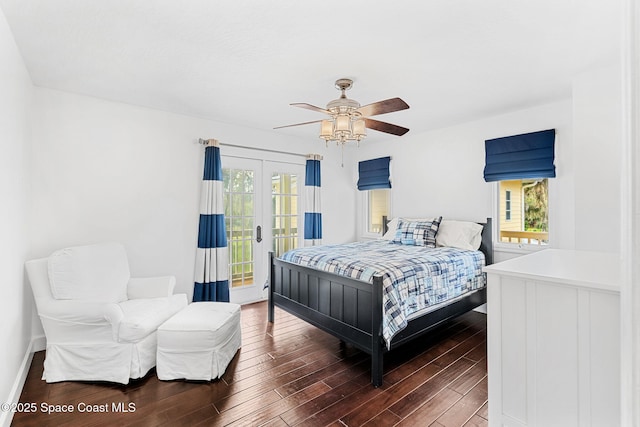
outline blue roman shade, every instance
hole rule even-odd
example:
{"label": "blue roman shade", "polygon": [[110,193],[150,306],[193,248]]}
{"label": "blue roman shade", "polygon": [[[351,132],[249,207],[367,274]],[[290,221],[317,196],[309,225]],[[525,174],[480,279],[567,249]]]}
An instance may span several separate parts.
{"label": "blue roman shade", "polygon": [[389,169],[391,157],[385,157],[359,162],[359,178],[357,184],[359,191],[378,189],[387,189],[391,188],[390,175]]}
{"label": "blue roman shade", "polygon": [[488,140],[485,141],[485,149],[486,159],[484,171],[484,178],[486,182],[531,178],[547,178],[556,176],[554,162],[555,129],[541,131]]}

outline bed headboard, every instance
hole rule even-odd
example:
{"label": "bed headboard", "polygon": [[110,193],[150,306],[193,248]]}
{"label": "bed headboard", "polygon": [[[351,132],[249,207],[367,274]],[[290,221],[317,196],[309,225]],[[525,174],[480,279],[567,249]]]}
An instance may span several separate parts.
{"label": "bed headboard", "polygon": [[382,216],[382,235],[386,234],[388,230],[388,217],[386,216]]}
{"label": "bed headboard", "polygon": [[[485,255],[485,264],[489,265],[493,263],[493,256],[492,233],[492,218],[487,218],[486,223],[480,223],[478,224],[483,225],[482,238],[480,249]],[[382,236],[388,231],[388,220],[387,216],[382,216]]]}
{"label": "bed headboard", "polygon": [[486,223],[478,223],[483,225],[481,245],[479,249],[485,254],[485,265],[489,265],[493,263],[493,256],[492,233],[492,218],[487,218]]}

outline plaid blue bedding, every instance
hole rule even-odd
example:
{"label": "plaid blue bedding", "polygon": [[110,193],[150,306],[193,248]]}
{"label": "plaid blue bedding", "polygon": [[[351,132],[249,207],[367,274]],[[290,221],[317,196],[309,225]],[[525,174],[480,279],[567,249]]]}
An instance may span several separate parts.
{"label": "plaid blue bedding", "polygon": [[393,336],[407,326],[407,319],[416,312],[485,286],[486,280],[482,268],[485,264],[484,254],[479,251],[471,251],[448,247],[429,248],[418,246],[396,244],[386,240],[370,241],[336,245],[326,245],[301,248],[290,251],[281,256],[282,260],[301,265],[372,283],[372,277],[377,274],[383,276],[383,336],[388,346]]}

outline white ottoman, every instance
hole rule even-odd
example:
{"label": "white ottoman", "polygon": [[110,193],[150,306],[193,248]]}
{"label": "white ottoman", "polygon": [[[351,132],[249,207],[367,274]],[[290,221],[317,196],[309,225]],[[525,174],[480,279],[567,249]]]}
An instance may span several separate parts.
{"label": "white ottoman", "polygon": [[162,324],[157,330],[157,375],[160,380],[185,379],[194,380],[209,380],[221,377],[229,363],[241,345],[240,310],[240,305],[231,303],[215,302],[196,302],[189,305]]}

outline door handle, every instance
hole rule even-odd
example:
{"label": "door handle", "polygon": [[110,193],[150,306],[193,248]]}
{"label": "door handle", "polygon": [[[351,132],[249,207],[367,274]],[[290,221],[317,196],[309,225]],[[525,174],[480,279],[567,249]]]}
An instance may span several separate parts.
{"label": "door handle", "polygon": [[259,224],[256,228],[256,240],[259,244],[262,240],[262,228]]}

